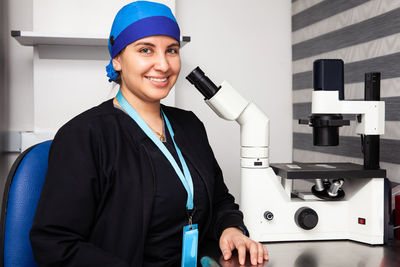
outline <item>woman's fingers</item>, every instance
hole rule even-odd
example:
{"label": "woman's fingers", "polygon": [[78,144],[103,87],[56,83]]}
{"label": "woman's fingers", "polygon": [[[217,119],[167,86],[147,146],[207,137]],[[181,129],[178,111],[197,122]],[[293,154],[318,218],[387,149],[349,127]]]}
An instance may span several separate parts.
{"label": "woman's fingers", "polygon": [[258,257],[258,246],[256,242],[250,240],[249,245],[250,260],[252,265],[257,265]]}
{"label": "woman's fingers", "polygon": [[220,245],[220,248],[222,253],[225,260],[229,260],[231,258],[232,254],[232,252],[231,245],[230,245],[228,240],[223,240]]}
{"label": "woman's fingers", "polygon": [[257,243],[257,251],[258,253],[257,258],[257,262],[259,263],[263,263],[264,257],[264,252],[263,245],[261,243]]}
{"label": "woman's fingers", "polygon": [[239,230],[236,228],[227,228],[222,234],[220,238],[220,245],[221,251],[225,260],[231,259],[233,250],[236,249],[238,253],[237,259],[238,259],[240,266],[245,264],[247,250],[249,253],[251,265],[263,264],[264,260],[268,260],[268,253],[266,248],[260,243],[252,240],[246,236]]}
{"label": "woman's fingers", "polygon": [[269,257],[267,249],[264,245],[263,247],[264,253],[264,260],[269,260]]}
{"label": "woman's fingers", "polygon": [[[249,251],[250,260],[252,265],[263,264],[264,260],[268,260],[268,253],[266,247],[264,247],[261,243],[253,241],[254,240],[248,239],[245,242],[246,251]],[[243,260],[242,262],[241,258],[239,253],[239,260],[240,264],[244,264],[246,255],[243,256]],[[240,254],[239,250],[238,251]]]}
{"label": "woman's fingers", "polygon": [[244,240],[236,240],[235,244],[238,252],[239,263],[242,265],[246,264],[245,263],[246,253],[246,246],[245,242],[242,241]]}

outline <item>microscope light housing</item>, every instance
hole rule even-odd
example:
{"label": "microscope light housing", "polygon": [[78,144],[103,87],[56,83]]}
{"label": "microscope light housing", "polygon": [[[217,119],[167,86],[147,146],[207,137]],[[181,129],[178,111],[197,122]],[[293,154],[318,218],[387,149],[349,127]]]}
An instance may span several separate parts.
{"label": "microscope light housing", "polygon": [[[313,81],[314,91],[334,91],[338,92],[338,100],[344,100],[344,65],[342,60],[338,59],[320,59],[313,62]],[[329,114],[324,114],[312,113],[307,120],[302,119],[298,120],[300,124],[307,124],[313,128],[313,144],[316,146],[337,146],[339,143],[339,127],[346,125],[350,125],[350,120],[343,120],[343,115],[335,113]]]}

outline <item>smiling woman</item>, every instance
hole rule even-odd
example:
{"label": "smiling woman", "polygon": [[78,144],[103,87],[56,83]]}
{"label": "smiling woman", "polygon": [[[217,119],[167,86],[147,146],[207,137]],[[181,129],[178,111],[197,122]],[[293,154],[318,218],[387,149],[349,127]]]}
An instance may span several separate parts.
{"label": "smiling woman", "polygon": [[143,38],[130,44],[119,54],[112,60],[114,69],[120,73],[121,83],[121,91],[124,96],[128,98],[128,102],[134,101],[157,102],[166,97],[177,79],[180,69],[179,43],[171,37],[160,35],[158,36],[152,36]]}
{"label": "smiling woman", "polygon": [[[173,37],[162,35],[156,35],[143,38],[130,44],[126,47],[112,60],[113,68],[119,73],[117,78],[120,82],[120,90],[122,94],[135,109],[157,135],[164,137],[163,130],[164,132],[163,121],[159,115],[160,105],[160,100],[166,97],[177,80],[181,66],[179,52],[179,43]],[[153,116],[148,116],[149,107],[154,107],[151,113],[157,115]],[[114,104],[119,105],[118,101],[115,98]]]}
{"label": "smiling woman", "polygon": [[209,144],[203,124],[192,112],[161,105],[160,100],[166,97],[177,80],[181,65],[179,51],[180,30],[177,23],[169,8],[162,4],[144,1],[137,1],[123,7],[115,17],[109,39],[110,64],[106,68],[109,81],[119,82],[120,88],[117,96],[77,116],[60,129],[51,145],[47,174],[30,236],[36,261],[43,266],[179,266],[195,266],[198,245],[208,237],[218,240],[225,259],[230,259],[232,249],[238,249],[239,261],[244,262],[246,251],[250,252],[252,264],[261,263],[268,258],[266,249],[260,244],[249,239],[242,215],[223,181],[222,173]]}

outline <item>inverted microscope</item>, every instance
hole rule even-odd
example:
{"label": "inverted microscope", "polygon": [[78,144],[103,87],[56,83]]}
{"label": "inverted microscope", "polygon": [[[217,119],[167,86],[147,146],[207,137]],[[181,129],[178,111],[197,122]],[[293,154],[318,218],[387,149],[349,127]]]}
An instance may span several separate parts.
{"label": "inverted microscope", "polygon": [[[350,124],[349,120],[344,120],[342,114],[355,114],[356,133],[360,135],[364,157],[364,164],[323,162],[315,163],[301,163],[297,162],[273,164],[269,164],[269,119],[258,107],[241,96],[226,80],[218,88],[198,66],[186,77],[203,95],[208,106],[220,117],[227,120],[236,120],[240,125],[241,139],[241,201],[240,206],[244,216],[244,220],[252,239],[263,242],[313,240],[352,240],[369,244],[384,244],[388,238],[390,194],[386,171],[379,166],[379,136],[384,134],[385,102],[380,100],[380,73],[365,73],[365,101],[344,101],[344,81],[343,60],[323,59],[314,62],[314,90],[312,94],[312,113],[309,118],[298,120],[302,124],[307,124],[313,128],[313,144],[320,146],[337,146],[339,142],[339,127]],[[305,180],[311,182],[308,190],[298,191],[294,186],[295,180]]]}

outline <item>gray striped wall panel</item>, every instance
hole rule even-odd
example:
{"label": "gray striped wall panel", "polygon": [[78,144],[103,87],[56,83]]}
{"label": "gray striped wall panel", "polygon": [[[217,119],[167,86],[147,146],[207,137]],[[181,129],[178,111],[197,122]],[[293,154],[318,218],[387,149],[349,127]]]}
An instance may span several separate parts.
{"label": "gray striped wall panel", "polygon": [[[362,43],[394,34],[399,32],[400,24],[400,8],[396,9],[365,21],[331,32],[325,34],[303,42],[296,44],[292,46],[292,56],[293,60],[297,60],[330,51]],[[327,0],[323,1],[327,3]]]}
{"label": "gray striped wall panel", "polygon": [[[312,134],[300,133],[294,133],[293,138],[294,148],[297,149],[310,150],[323,153],[334,154],[349,157],[363,158],[363,155],[361,151],[361,138],[358,136],[351,137],[349,136],[339,136],[339,146],[314,146],[313,143]],[[399,155],[400,147],[400,140],[381,139],[380,146],[380,160],[386,162],[391,163],[400,164],[400,159]]]}
{"label": "gray striped wall panel", "polygon": [[[381,72],[381,79],[387,79],[391,78],[400,77],[400,52],[393,54],[364,60],[350,63],[344,65],[344,77],[345,83],[349,83],[364,82],[364,74],[368,72]],[[292,81],[293,90],[298,90],[310,88],[313,88],[312,79],[312,71],[308,71],[294,74]],[[400,49],[400,43],[399,45],[399,51]]]}
{"label": "gray striped wall panel", "polygon": [[355,0],[351,1],[347,0],[337,0],[333,1],[325,1],[315,5],[308,9],[301,12],[297,14],[292,17],[292,32],[302,28],[319,21],[323,19],[334,15],[369,1],[370,0]]}
{"label": "gray striped wall panel", "polygon": [[[346,87],[362,83],[364,79],[364,72],[380,71],[383,81],[394,81],[400,78],[400,43],[392,43],[392,36],[400,33],[400,7],[391,4],[390,0],[374,0],[377,6],[386,8],[383,12],[365,14],[365,6],[358,0],[339,1],[325,0],[306,7],[292,17],[292,29],[296,36],[301,36],[302,30],[310,36],[309,39],[303,37],[301,42],[292,45],[293,59],[298,65],[299,59],[303,59],[307,62],[323,53],[329,53],[329,58],[340,58],[337,51],[342,51],[340,55],[347,55],[352,52],[357,60],[352,62],[345,62],[345,79]],[[386,108],[385,114],[388,125],[385,135],[381,137],[381,161],[384,166],[391,166],[389,178],[400,183],[400,177],[395,170],[400,170],[400,132],[396,126],[400,121],[400,88],[386,88],[382,86],[382,93]],[[336,147],[317,147],[312,145],[312,134],[306,129],[295,126],[293,135],[294,161],[302,161],[303,156],[310,158],[311,153],[318,155],[329,155],[336,160],[338,156],[362,160],[360,136],[352,135],[354,131],[348,131],[347,135],[340,136],[340,145]],[[310,90],[300,90],[312,88],[312,71],[293,73],[293,91],[295,89],[293,109],[293,119],[306,118],[311,113],[311,103],[306,101],[310,101]],[[358,20],[345,20],[354,22],[345,25],[340,21],[327,18],[328,15],[340,18],[343,14],[357,16]],[[328,25],[331,30],[330,32],[320,28],[315,32],[316,25]],[[363,49],[354,50],[353,45],[363,45]],[[354,115],[343,115],[347,119],[354,120]],[[382,49],[377,53],[370,53],[373,49]],[[371,46],[378,40],[381,46]],[[329,11],[325,8],[330,5],[335,6]],[[358,92],[356,98],[363,97]],[[362,85],[356,89],[362,91]],[[389,83],[396,87],[396,83]],[[308,67],[302,67],[305,71]],[[312,69],[311,65],[308,69]]]}

